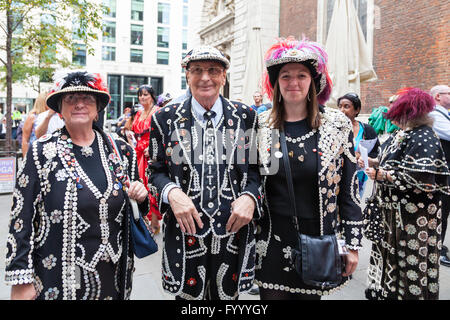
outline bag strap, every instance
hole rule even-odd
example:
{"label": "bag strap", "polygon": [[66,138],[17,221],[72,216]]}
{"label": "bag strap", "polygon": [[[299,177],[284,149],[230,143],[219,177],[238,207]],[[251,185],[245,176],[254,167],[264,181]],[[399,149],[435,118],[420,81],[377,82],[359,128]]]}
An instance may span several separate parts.
{"label": "bag strap", "polygon": [[444,118],[445,116],[447,120],[450,121],[450,118],[447,113],[446,115],[442,110],[436,109],[435,110],[437,111],[443,115],[444,115]]}
{"label": "bag strap", "polygon": [[[131,205],[133,214],[135,220],[139,220],[140,216],[139,215],[139,211],[137,203],[134,199],[129,198],[127,194],[126,193],[126,197],[129,201]],[[119,157],[120,161],[121,164],[122,162],[122,158],[118,149],[117,145],[115,141],[110,134],[106,133],[107,136],[111,143],[115,154]],[[130,178],[129,178],[127,174],[128,180],[129,181],[131,181]]]}
{"label": "bag strap", "polygon": [[116,143],[115,141],[109,133],[105,133],[108,138],[110,141],[113,148],[114,153],[119,157],[120,161],[121,162],[122,162],[122,158],[119,152],[118,153],[118,148]]}
{"label": "bag strap", "polygon": [[283,158],[284,165],[288,190],[290,201],[293,207],[294,211],[294,215],[293,215],[297,231],[299,230],[298,222],[298,218],[296,205],[294,193],[294,189],[293,185],[292,174],[289,159],[289,152],[287,148],[286,139],[284,131],[280,131],[280,141]]}

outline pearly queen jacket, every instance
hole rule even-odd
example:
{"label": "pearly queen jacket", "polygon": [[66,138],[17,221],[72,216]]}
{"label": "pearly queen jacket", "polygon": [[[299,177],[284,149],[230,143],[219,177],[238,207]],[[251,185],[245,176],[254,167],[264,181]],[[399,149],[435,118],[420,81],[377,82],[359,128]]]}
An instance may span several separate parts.
{"label": "pearly queen jacket", "polygon": [[[42,289],[47,289],[48,281],[57,283],[55,288],[59,294],[53,298],[68,300],[76,299],[76,269],[80,267],[94,272],[100,255],[107,253],[114,264],[121,264],[120,269],[127,272],[119,272],[111,279],[120,290],[122,299],[128,299],[131,292],[133,265],[133,256],[129,234],[129,215],[132,210],[126,210],[125,201],[120,212],[108,212],[107,217],[100,217],[98,204],[92,203],[92,216],[82,218],[77,211],[77,204],[84,199],[83,194],[86,190],[77,190],[76,181],[67,172],[67,159],[61,144],[63,137],[61,129],[54,133],[46,135],[35,141],[27,154],[22,167],[18,172],[16,186],[13,196],[13,201],[7,245],[5,282],[10,285],[33,283],[38,293],[43,295]],[[106,157],[115,159],[106,170],[111,170],[114,177],[127,173],[132,181],[138,180],[136,154],[131,146],[114,134],[113,136],[122,158],[121,164],[116,158],[108,138],[101,130],[97,129],[101,136]],[[43,259],[50,255],[54,260],[54,265],[43,267]],[[138,206],[143,213],[148,211],[148,200]],[[107,201],[113,201],[111,194]]]}
{"label": "pearly queen jacket", "polygon": [[[162,265],[163,286],[166,291],[177,296],[181,293],[186,282],[184,278],[184,260],[189,248],[186,244],[189,235],[181,232],[170,206],[163,202],[163,194],[166,188],[175,184],[194,201],[199,212],[201,210],[195,201],[201,196],[201,173],[196,164],[199,154],[193,149],[202,143],[197,140],[201,133],[195,134],[195,119],[192,114],[191,107],[191,99],[187,99],[183,103],[166,106],[153,115],[149,149],[150,156],[149,167],[149,186],[152,193],[156,198],[165,223],[163,258]],[[223,150],[222,159],[224,163],[222,175],[224,180],[220,182],[219,196],[221,200],[220,214],[211,216],[203,214],[201,218],[205,228],[197,231],[196,236],[203,237],[211,233],[219,237],[234,236],[224,230],[231,213],[230,203],[242,195],[247,194],[255,200],[256,206],[253,219],[257,221],[262,215],[262,191],[258,166],[256,144],[256,133],[257,119],[255,110],[239,102],[231,102],[221,96],[223,108],[223,140],[227,140],[229,144]],[[239,248],[239,272],[238,289],[239,293],[245,292],[251,289],[254,276],[255,246],[254,226],[253,220],[238,232],[240,238],[246,246]]]}
{"label": "pearly queen jacket", "polygon": [[[319,195],[320,229],[321,235],[330,234],[337,231],[339,237],[345,240],[349,249],[361,249],[363,219],[360,204],[356,171],[356,161],[353,144],[353,133],[350,121],[343,113],[335,109],[319,106],[322,121],[318,131],[318,142],[317,151],[319,155],[318,166],[318,182],[317,191]],[[279,132],[270,127],[270,110],[260,114],[258,120],[258,146],[261,172],[264,190],[267,176],[275,174],[280,167],[279,162],[283,160],[275,156],[276,152],[281,152]],[[261,228],[257,225],[257,268],[266,254],[271,236],[271,227],[262,234]],[[264,209],[268,211],[268,206],[265,201]],[[270,219],[267,213],[263,219]],[[289,201],[288,195],[285,200]]]}

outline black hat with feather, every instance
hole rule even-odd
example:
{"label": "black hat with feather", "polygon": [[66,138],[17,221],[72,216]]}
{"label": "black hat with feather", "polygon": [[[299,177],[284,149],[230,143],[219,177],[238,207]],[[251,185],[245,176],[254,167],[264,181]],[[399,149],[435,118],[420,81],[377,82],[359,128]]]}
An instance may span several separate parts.
{"label": "black hat with feather", "polygon": [[98,112],[102,111],[110,102],[110,96],[106,85],[99,74],[95,73],[90,73],[86,71],[75,71],[72,70],[68,71],[63,71],[54,74],[54,85],[47,97],[46,102],[49,107],[56,112],[60,112],[60,102],[64,93],[92,93],[96,95],[97,99],[97,106]]}

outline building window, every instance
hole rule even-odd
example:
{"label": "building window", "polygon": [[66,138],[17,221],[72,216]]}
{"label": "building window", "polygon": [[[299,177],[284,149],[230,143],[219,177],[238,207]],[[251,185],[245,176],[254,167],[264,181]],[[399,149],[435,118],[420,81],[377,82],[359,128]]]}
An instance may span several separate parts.
{"label": "building window", "polygon": [[107,115],[107,119],[116,119],[122,114],[122,110],[120,110],[121,102],[122,89],[121,80],[121,76],[119,75],[108,75],[108,83],[109,91],[111,98],[111,100],[108,106]]}
{"label": "building window", "polygon": [[182,50],[187,50],[188,46],[188,32],[185,28],[182,32]]}
{"label": "building window", "polygon": [[169,63],[169,52],[161,51],[157,51],[157,64],[168,65]]}
{"label": "building window", "polygon": [[[375,9],[374,0],[353,0],[353,1],[365,39],[371,56],[373,55],[373,25]],[[317,41],[325,46],[329,30],[330,24],[334,7],[336,0],[317,0],[317,6],[318,10],[317,14],[318,18],[317,31]]]}
{"label": "building window", "polygon": [[74,43],[73,48],[72,62],[81,66],[86,66],[86,45],[84,44],[75,44]]}
{"label": "building window", "polygon": [[169,28],[165,27],[158,27],[157,32],[158,32],[157,39],[157,46],[161,48],[169,48]]}
{"label": "building window", "polygon": [[131,19],[134,20],[139,21],[143,21],[144,5],[144,0],[132,0],[131,3]]}
{"label": "building window", "polygon": [[41,49],[42,61],[46,61],[53,60],[56,58],[56,51],[57,51],[55,43],[49,43],[51,44],[47,44],[47,46]]}
{"label": "building window", "polygon": [[158,3],[158,23],[167,24],[171,23],[170,22],[170,4],[166,3]]}
{"label": "building window", "polygon": [[187,87],[186,76],[184,75],[182,75],[181,80],[181,89],[183,90],[187,89]]}
{"label": "building window", "polygon": [[78,17],[74,17],[72,21],[72,39],[75,40],[82,40],[80,32],[82,32],[82,30],[80,30],[80,25]]}
{"label": "building window", "polygon": [[134,45],[143,45],[143,25],[131,25],[131,44]]}
{"label": "building window", "polygon": [[116,48],[115,47],[107,46],[103,46],[102,49],[102,60],[107,61],[115,61],[116,52]]}
{"label": "building window", "polygon": [[115,43],[116,39],[116,24],[115,22],[105,21],[103,25],[103,42],[108,43]]}
{"label": "building window", "polygon": [[143,50],[139,49],[131,49],[130,52],[130,62],[141,63],[143,62]]}
{"label": "building window", "polygon": [[[367,41],[367,9],[368,5],[367,0],[353,0],[353,3],[355,7],[363,33]],[[331,20],[334,7],[336,1],[334,0],[327,0],[327,25],[326,29],[328,35]]]}
{"label": "building window", "polygon": [[21,17],[20,13],[12,11],[12,25],[15,26],[17,25],[18,26],[14,29],[13,34],[17,35],[23,33],[23,21],[18,24],[17,23]]}
{"label": "building window", "polygon": [[137,93],[138,89],[141,85],[148,84],[148,77],[136,76],[124,76],[124,84],[123,93],[124,91],[123,103],[124,107],[130,107],[139,103],[138,101],[138,97]]}
{"label": "building window", "polygon": [[151,77],[150,82],[155,91],[155,95],[157,96],[163,93],[163,78],[159,77]]}
{"label": "building window", "polygon": [[183,27],[188,27],[188,8],[187,6],[183,6]]}
{"label": "building window", "polygon": [[116,17],[116,0],[103,0],[103,5],[109,9],[109,12],[105,13],[104,16],[114,18]]}

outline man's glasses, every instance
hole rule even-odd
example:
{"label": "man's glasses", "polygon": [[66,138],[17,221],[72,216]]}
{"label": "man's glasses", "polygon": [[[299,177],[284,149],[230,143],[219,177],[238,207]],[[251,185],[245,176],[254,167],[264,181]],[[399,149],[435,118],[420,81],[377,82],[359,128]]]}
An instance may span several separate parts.
{"label": "man's glasses", "polygon": [[216,77],[223,73],[223,68],[217,67],[204,68],[198,67],[192,67],[186,70],[190,71],[189,72],[196,76],[200,76],[201,75],[206,71],[210,76],[215,77]]}
{"label": "man's glasses", "polygon": [[72,105],[76,104],[78,101],[82,101],[85,104],[95,104],[96,102],[96,98],[94,95],[90,94],[78,94],[74,93],[76,94],[67,94],[62,98],[63,102],[67,104]]}

